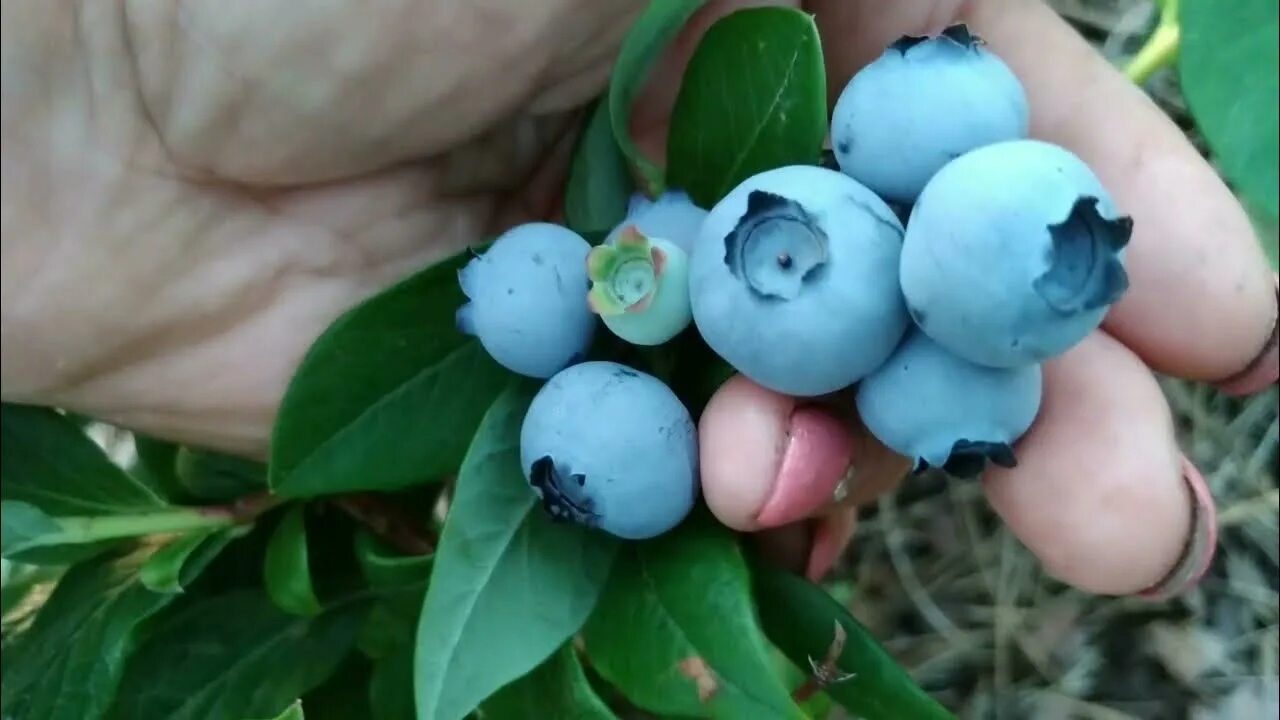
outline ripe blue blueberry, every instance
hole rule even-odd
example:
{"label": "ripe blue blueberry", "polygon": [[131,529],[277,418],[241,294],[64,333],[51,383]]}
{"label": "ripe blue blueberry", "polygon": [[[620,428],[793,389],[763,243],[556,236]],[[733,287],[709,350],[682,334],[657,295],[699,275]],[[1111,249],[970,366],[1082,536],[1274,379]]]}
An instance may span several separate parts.
{"label": "ripe blue blueberry", "polygon": [[1011,446],[1032,424],[1040,406],[1042,379],[1039,364],[1003,370],[977,365],[956,356],[914,329],[885,364],[860,383],[855,402],[863,423],[874,436],[896,453],[915,460],[917,471],[933,465],[959,478],[978,475],[989,462],[1009,468],[1017,463]]}
{"label": "ripe blue blueberry", "polygon": [[915,322],[940,345],[974,362],[1000,368],[1039,362],[1063,353],[1097,327],[1110,307],[1129,286],[1122,258],[1133,227],[1130,219],[1119,214],[1111,198],[1094,173],[1075,155],[1055,145],[1031,139],[994,144],[971,152],[947,164],[929,183],[912,211],[905,236],[900,274],[903,292]]}
{"label": "ripe blue blueberry", "polygon": [[588,256],[588,274],[592,286],[587,298],[590,309],[601,317],[609,329],[624,340],[639,345],[657,345],[673,338],[691,322],[687,255],[681,247],[666,239],[645,237],[635,226],[626,226],[614,243],[593,247]]}
{"label": "ripe blue blueberry", "polygon": [[667,190],[652,200],[637,192],[631,198],[626,217],[607,236],[605,244],[613,245],[627,227],[634,227],[647,237],[662,239],[675,244],[686,252],[690,252],[701,225],[708,213],[693,202],[688,194],[679,190]]}
{"label": "ripe blue blueberry", "polygon": [[838,172],[814,166],[788,166],[757,174],[737,186],[710,211],[690,259],[691,304],[695,323],[708,345],[738,371],[763,386],[791,396],[819,396],[849,386],[879,365],[892,352],[910,323],[897,281],[903,227],[884,202],[857,181]]}
{"label": "ripe blue blueberry", "polygon": [[584,357],[593,339],[597,322],[587,305],[586,293],[588,289],[586,258],[591,248],[585,239],[565,227],[548,223],[527,223],[513,228],[500,235],[484,253],[474,258],[457,274],[462,290],[470,301],[459,308],[456,318],[459,331],[476,337],[495,360],[515,373],[544,379]]}
{"label": "ripe blue blueberry", "polygon": [[613,362],[593,361],[572,366],[552,377],[536,395],[523,422],[520,441],[521,462],[527,480],[553,519],[581,523],[629,540],[657,536],[676,526],[691,510],[699,493],[697,429],[687,409],[667,386],[654,377]]}
{"label": "ripe blue blueberry", "polygon": [[832,113],[832,144],[841,169],[888,200],[907,204],[914,200],[932,175],[950,159],[976,148],[999,141],[1025,137],[1028,131],[1028,102],[1023,88],[1011,69],[963,25],[955,25],[935,37],[904,37],[893,44],[877,59],[855,74],[839,97]]}

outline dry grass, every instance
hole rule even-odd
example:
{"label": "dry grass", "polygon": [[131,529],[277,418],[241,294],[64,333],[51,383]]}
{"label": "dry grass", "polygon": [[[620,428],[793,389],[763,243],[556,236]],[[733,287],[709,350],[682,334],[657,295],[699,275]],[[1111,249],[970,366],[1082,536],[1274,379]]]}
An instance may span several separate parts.
{"label": "dry grass", "polygon": [[[1278,717],[1280,702],[1280,499],[1277,477],[1277,390],[1241,403],[1203,386],[1164,379],[1163,386],[1177,420],[1182,446],[1208,479],[1220,507],[1221,535],[1216,563],[1199,587],[1186,597],[1162,603],[1090,596],[1046,577],[1033,558],[993,515],[977,485],[934,477],[922,478],[866,515],[833,592],[847,596],[851,608],[929,690],[965,718],[1249,720]],[[1134,52],[1156,17],[1150,4],[1141,0],[1055,0],[1056,7],[1117,64]],[[1195,138],[1172,71],[1153,76],[1147,90]]]}
{"label": "dry grass", "polygon": [[1254,718],[1277,716],[1277,646],[1280,641],[1280,537],[1276,461],[1277,435],[1276,389],[1241,404],[1202,387],[1169,381],[1164,385],[1183,432],[1183,446],[1204,471],[1219,502],[1222,533],[1216,564],[1201,585],[1188,596],[1164,603],[1090,596],[1046,577],[1028,551],[998,522],[975,484],[933,476],[918,479],[896,497],[888,497],[864,519],[836,592],[849,594],[852,610],[931,691],[965,717],[986,718]]}

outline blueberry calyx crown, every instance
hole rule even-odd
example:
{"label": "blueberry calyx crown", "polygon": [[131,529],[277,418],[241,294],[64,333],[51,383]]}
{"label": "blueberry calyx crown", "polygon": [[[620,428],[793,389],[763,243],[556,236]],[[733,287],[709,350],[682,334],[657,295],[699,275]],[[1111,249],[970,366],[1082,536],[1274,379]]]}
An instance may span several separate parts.
{"label": "blueberry calyx crown", "polygon": [[1098,211],[1098,197],[1082,196],[1076,200],[1066,218],[1060,223],[1048,226],[1051,239],[1047,270],[1033,281],[1033,288],[1052,309],[1064,315],[1095,310],[1112,304],[1127,290],[1130,280],[1117,254],[1128,244],[1132,231],[1132,220],[1128,215],[1113,219],[1104,218]]}
{"label": "blueberry calyx crown", "polygon": [[[960,439],[955,442],[947,459],[940,469],[952,477],[965,479],[976,478],[987,466],[988,462],[1006,468],[1016,467],[1017,461],[1011,446],[1006,443],[975,441]],[[913,472],[918,474],[930,468],[929,463],[922,458],[918,458]]]}
{"label": "blueberry calyx crown", "polygon": [[981,37],[971,32],[966,24],[960,23],[949,26],[936,36],[922,36],[904,35],[888,47],[905,55],[908,50],[923,43],[936,40],[946,40],[965,49],[969,49],[986,43]]}
{"label": "blueberry calyx crown", "polygon": [[[586,478],[581,474],[561,474],[552,457],[548,455],[537,459],[532,464],[530,470],[530,484],[540,491],[543,509],[554,522],[574,522],[590,527],[597,527],[601,516],[594,511],[594,502],[583,494]],[[570,495],[580,496],[575,498]]]}
{"label": "blueberry calyx crown", "polygon": [[725,262],[734,277],[744,282],[753,295],[764,299],[789,300],[798,296],[804,285],[816,277],[829,260],[829,242],[826,234],[809,212],[801,205],[793,200],[765,191],[752,191],[747,197],[747,209],[735,227],[725,238]]}
{"label": "blueberry calyx crown", "polygon": [[588,294],[588,303],[591,310],[600,316],[615,315],[625,312],[643,312],[651,304],[667,262],[666,253],[646,237],[634,226],[628,226],[620,234],[614,245],[602,245],[592,248],[587,257],[588,276],[591,284]]}

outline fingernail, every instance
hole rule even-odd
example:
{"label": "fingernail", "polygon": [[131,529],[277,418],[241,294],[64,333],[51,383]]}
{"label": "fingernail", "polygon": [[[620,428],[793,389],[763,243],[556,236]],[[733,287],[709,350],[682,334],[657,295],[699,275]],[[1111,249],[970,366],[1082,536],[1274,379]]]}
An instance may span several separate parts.
{"label": "fingernail", "polygon": [[1238,396],[1253,394],[1274,384],[1280,379],[1280,274],[1277,274],[1277,318],[1268,339],[1255,359],[1242,371],[1224,381],[1217,383],[1216,387],[1226,394]]}
{"label": "fingernail", "polygon": [[800,407],[791,414],[787,442],[771,492],[757,516],[759,527],[774,527],[807,518],[820,509],[833,503],[844,481],[843,491],[846,495],[850,486],[846,476],[851,473],[852,444],[848,431],[836,418],[818,408]]}
{"label": "fingernail", "polygon": [[1183,457],[1182,462],[1184,479],[1192,497],[1192,527],[1181,557],[1170,573],[1163,579],[1151,587],[1136,594],[1141,598],[1154,601],[1168,600],[1184,593],[1195,587],[1211,565],[1217,547],[1217,524],[1216,507],[1204,477],[1190,461]]}

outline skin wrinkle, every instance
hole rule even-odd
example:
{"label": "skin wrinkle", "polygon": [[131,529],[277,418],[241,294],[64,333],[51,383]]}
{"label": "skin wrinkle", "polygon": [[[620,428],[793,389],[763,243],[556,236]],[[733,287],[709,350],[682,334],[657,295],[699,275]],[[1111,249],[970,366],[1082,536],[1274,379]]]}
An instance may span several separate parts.
{"label": "skin wrinkle", "polygon": [[[77,6],[96,13],[79,21],[63,7],[22,6],[37,26],[60,20],[81,33],[82,43],[42,44],[50,35],[17,36],[18,51],[5,36],[5,193],[41,184],[40,168],[25,159],[47,157],[51,192],[38,195],[51,209],[32,203],[5,206],[4,390],[6,399],[57,403],[162,435],[198,439],[253,454],[261,453],[280,394],[309,340],[347,307],[446,253],[481,239],[498,212],[523,214],[547,212],[558,195],[551,178],[566,165],[580,114],[514,115],[487,121],[459,115],[450,130],[485,138],[459,153],[333,181],[262,190],[170,164],[169,155],[194,155],[201,147],[263,149],[269,162],[283,162],[293,147],[341,126],[361,129],[327,141],[355,158],[382,132],[393,139],[416,115],[406,97],[425,86],[413,78],[391,104],[381,132],[328,116],[286,119],[297,104],[256,104],[251,93],[267,93],[280,74],[249,88],[246,73],[222,62],[210,73],[210,38],[220,39],[219,51],[241,63],[262,60],[242,47],[250,40],[199,32],[199,4]],[[439,98],[417,98],[416,109],[436,114],[433,103],[450,103],[450,92],[474,95],[475,75],[489,73],[532,42],[564,56],[559,75],[605,78],[572,63],[571,52],[544,38],[555,30],[558,3],[544,3],[550,10],[536,22],[519,22],[521,40],[477,64],[457,66]],[[20,81],[46,79],[54,67],[56,82],[25,87],[24,114],[45,107],[53,123],[32,123],[10,110]],[[553,83],[531,83],[518,76],[509,80],[520,92],[509,103],[558,92]],[[610,30],[604,44],[593,38],[573,44],[603,58],[623,33]],[[118,283],[83,285],[79,280],[106,268],[118,274]],[[546,74],[549,61],[526,51],[519,67]],[[286,127],[282,155],[261,139]],[[323,33],[291,48],[296,66]],[[600,10],[601,23],[621,8],[633,14],[638,4],[628,1]],[[46,317],[63,317],[59,334],[41,333]],[[343,76],[332,93],[350,92],[353,76]],[[581,87],[561,97],[594,95],[598,88]],[[385,72],[392,63],[374,58],[373,74]],[[467,165],[489,169],[475,179],[466,177]],[[32,62],[15,65],[7,59],[26,52]],[[511,7],[492,3],[486,12],[512,13]],[[91,100],[104,108],[89,118],[85,110]],[[514,193],[526,181],[546,188]],[[184,107],[204,123],[174,115]],[[385,47],[352,48],[355,53],[383,52]],[[86,86],[90,71],[105,79]],[[266,121],[235,119],[257,113]]]}
{"label": "skin wrinkle", "polygon": [[[525,12],[518,21],[511,14],[523,11],[500,3],[450,4],[449,22],[439,20],[440,2],[406,4],[388,14],[395,19],[377,23],[382,15],[359,11],[359,21],[324,24],[325,18],[307,20],[303,27],[340,27],[347,38],[312,37],[298,31],[275,39],[281,54],[268,69],[246,72],[236,67],[253,60],[253,53],[238,53],[228,38],[235,20],[210,24],[214,31],[197,29],[207,12],[201,2],[184,3],[183,47],[200,48],[207,65],[217,65],[230,85],[241,88],[245,106],[231,118],[291,117],[291,122],[270,127],[241,124],[233,135],[242,139],[228,144],[221,141],[227,113],[215,112],[199,124],[181,123],[172,118],[161,118],[161,132],[183,160],[183,165],[227,175],[250,176],[255,182],[308,181],[346,174],[350,169],[369,170],[413,144],[423,156],[480,136],[489,129],[487,119],[508,116],[540,89],[553,90],[560,82],[550,69],[554,53],[563,51],[546,37],[562,31],[563,3],[544,2],[544,12]],[[260,162],[242,140],[273,149],[310,140],[291,131],[295,125],[328,125],[327,132],[346,141],[333,144],[350,150],[332,158],[302,158],[294,150],[280,155],[272,166],[316,167],[314,176],[272,179],[261,171],[243,172]],[[355,44],[368,40],[371,65],[314,79],[312,46],[338,43],[344,39]],[[217,84],[178,82],[164,63],[144,82],[144,95],[161,92],[173,85],[184,89],[175,105],[190,107],[230,102]],[[476,38],[491,36],[503,26],[501,52],[475,53]],[[325,83],[332,83],[323,103],[287,100]],[[327,116],[356,117],[372,107],[385,116],[372,123],[329,121]],[[399,90],[386,91],[387,82],[368,82],[370,76],[386,76]],[[593,39],[585,43],[596,56],[605,54]],[[349,168],[334,173],[319,166],[335,163]],[[458,118],[454,123],[434,121],[445,112]],[[602,3],[616,16],[616,7],[636,4]],[[418,23],[413,8],[429,17]],[[276,8],[268,21],[284,11]],[[284,143],[268,142],[277,135]],[[607,33],[615,41],[621,33]],[[455,60],[466,54],[466,64]],[[412,26],[419,35],[406,32]]]}
{"label": "skin wrinkle", "polygon": [[[141,61],[135,44],[133,27],[128,12],[129,0],[121,0],[120,11],[121,16],[120,27],[121,38],[126,56],[126,63],[131,80],[130,87],[136,99],[137,109],[149,137],[153,138],[159,149],[161,156],[157,165],[174,164],[174,156],[168,145],[156,119],[156,114],[149,101],[148,95],[142,91],[142,74]],[[133,155],[129,152],[127,158]]]}

